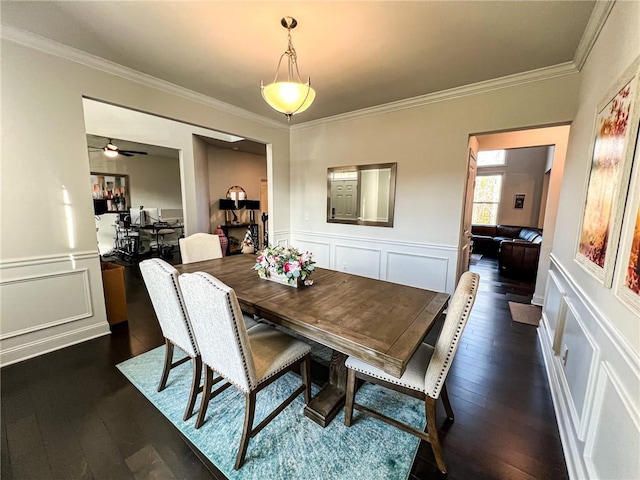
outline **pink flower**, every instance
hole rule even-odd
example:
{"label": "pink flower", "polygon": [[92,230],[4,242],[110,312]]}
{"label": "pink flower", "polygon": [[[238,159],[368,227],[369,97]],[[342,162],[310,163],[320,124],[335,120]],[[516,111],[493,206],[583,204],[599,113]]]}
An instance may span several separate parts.
{"label": "pink flower", "polygon": [[297,261],[287,261],[284,266],[284,272],[286,273],[295,271],[300,269],[300,263]]}

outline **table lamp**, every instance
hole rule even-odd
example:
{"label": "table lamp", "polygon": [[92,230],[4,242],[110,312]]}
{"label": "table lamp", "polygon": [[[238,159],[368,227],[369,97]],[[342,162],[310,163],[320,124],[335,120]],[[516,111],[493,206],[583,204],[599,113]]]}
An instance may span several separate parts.
{"label": "table lamp", "polygon": [[[231,199],[219,199],[219,208],[222,210],[226,210],[227,214],[225,219],[227,223],[239,223],[238,218],[234,211],[237,207],[235,201]],[[233,221],[229,221],[228,214],[230,210],[233,215]]]}
{"label": "table lamp", "polygon": [[250,222],[251,224],[255,224],[255,210],[260,210],[260,201],[256,200],[245,200],[241,202],[241,208],[243,207],[250,211]]}

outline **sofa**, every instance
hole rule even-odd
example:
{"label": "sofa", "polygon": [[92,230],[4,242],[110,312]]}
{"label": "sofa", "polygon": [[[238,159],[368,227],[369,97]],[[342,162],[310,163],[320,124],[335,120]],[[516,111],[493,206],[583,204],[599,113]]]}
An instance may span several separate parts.
{"label": "sofa", "polygon": [[528,227],[501,225],[472,225],[472,232],[473,252],[498,258],[500,272],[508,275],[526,277],[534,277],[537,271],[540,249],[543,237],[540,229]]}

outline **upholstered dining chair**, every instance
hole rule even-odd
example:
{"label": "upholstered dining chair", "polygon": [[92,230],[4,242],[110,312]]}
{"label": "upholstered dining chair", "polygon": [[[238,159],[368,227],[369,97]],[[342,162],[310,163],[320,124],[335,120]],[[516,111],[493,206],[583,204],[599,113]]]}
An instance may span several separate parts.
{"label": "upholstered dining chair", "polygon": [[[168,377],[171,369],[193,359],[193,373],[190,393],[183,419],[186,421],[192,415],[198,393],[201,389],[200,382],[202,366],[200,353],[192,331],[178,283],[178,273],[176,269],[166,262],[157,258],[142,261],[139,266],[165,340],[165,359],[162,374],[158,388],[159,392],[166,388]],[[173,363],[174,346],[185,352],[187,356]]]}
{"label": "upholstered dining chair", "polygon": [[[234,290],[207,273],[198,272],[191,274],[184,274],[179,277],[179,281],[196,338],[201,349],[202,360],[205,368],[205,379],[201,404],[195,428],[202,426],[210,398],[211,385],[214,371],[245,394],[245,413],[243,430],[234,469],[238,470],[243,464],[250,439],[260,431],[300,394],[304,392],[305,405],[309,402],[311,393],[310,368],[310,346],[265,324],[259,324],[247,331]],[[257,426],[253,426],[257,393],[289,371],[300,365],[302,384]]]}
{"label": "upholstered dining chair", "polygon": [[[479,275],[472,272],[466,272],[462,276],[449,304],[446,318],[435,347],[422,343],[409,362],[403,375],[399,378],[393,377],[382,370],[353,357],[348,357],[346,363],[347,369],[347,390],[345,412],[345,426],[351,426],[353,419],[353,408],[357,409],[363,414],[379,419],[416,436],[430,443],[435,457],[438,469],[443,473],[447,471],[442,452],[436,421],[436,399],[442,398],[448,420],[453,421],[454,416],[445,386],[445,380],[457,349],[459,341],[469,317],[476,295],[479,282]],[[355,402],[357,378],[392,389],[425,401],[426,429],[422,431]]]}
{"label": "upholstered dining chair", "polygon": [[182,263],[185,264],[220,258],[223,257],[219,236],[205,233],[196,233],[188,237],[179,239],[179,243]]}

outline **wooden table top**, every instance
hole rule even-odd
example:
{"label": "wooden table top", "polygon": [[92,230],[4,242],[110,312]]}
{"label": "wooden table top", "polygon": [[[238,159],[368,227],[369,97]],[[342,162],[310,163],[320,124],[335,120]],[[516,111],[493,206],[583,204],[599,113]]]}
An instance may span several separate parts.
{"label": "wooden table top", "polygon": [[282,325],[309,338],[345,354],[357,357],[397,377],[401,376],[409,360],[426,334],[447,305],[450,295],[320,268],[316,269],[311,277],[315,283],[309,287],[295,288],[259,278],[258,273],[252,269],[256,257],[252,255],[237,255],[220,259],[177,266],[179,273],[202,271],[209,273],[234,289],[243,310]]}

